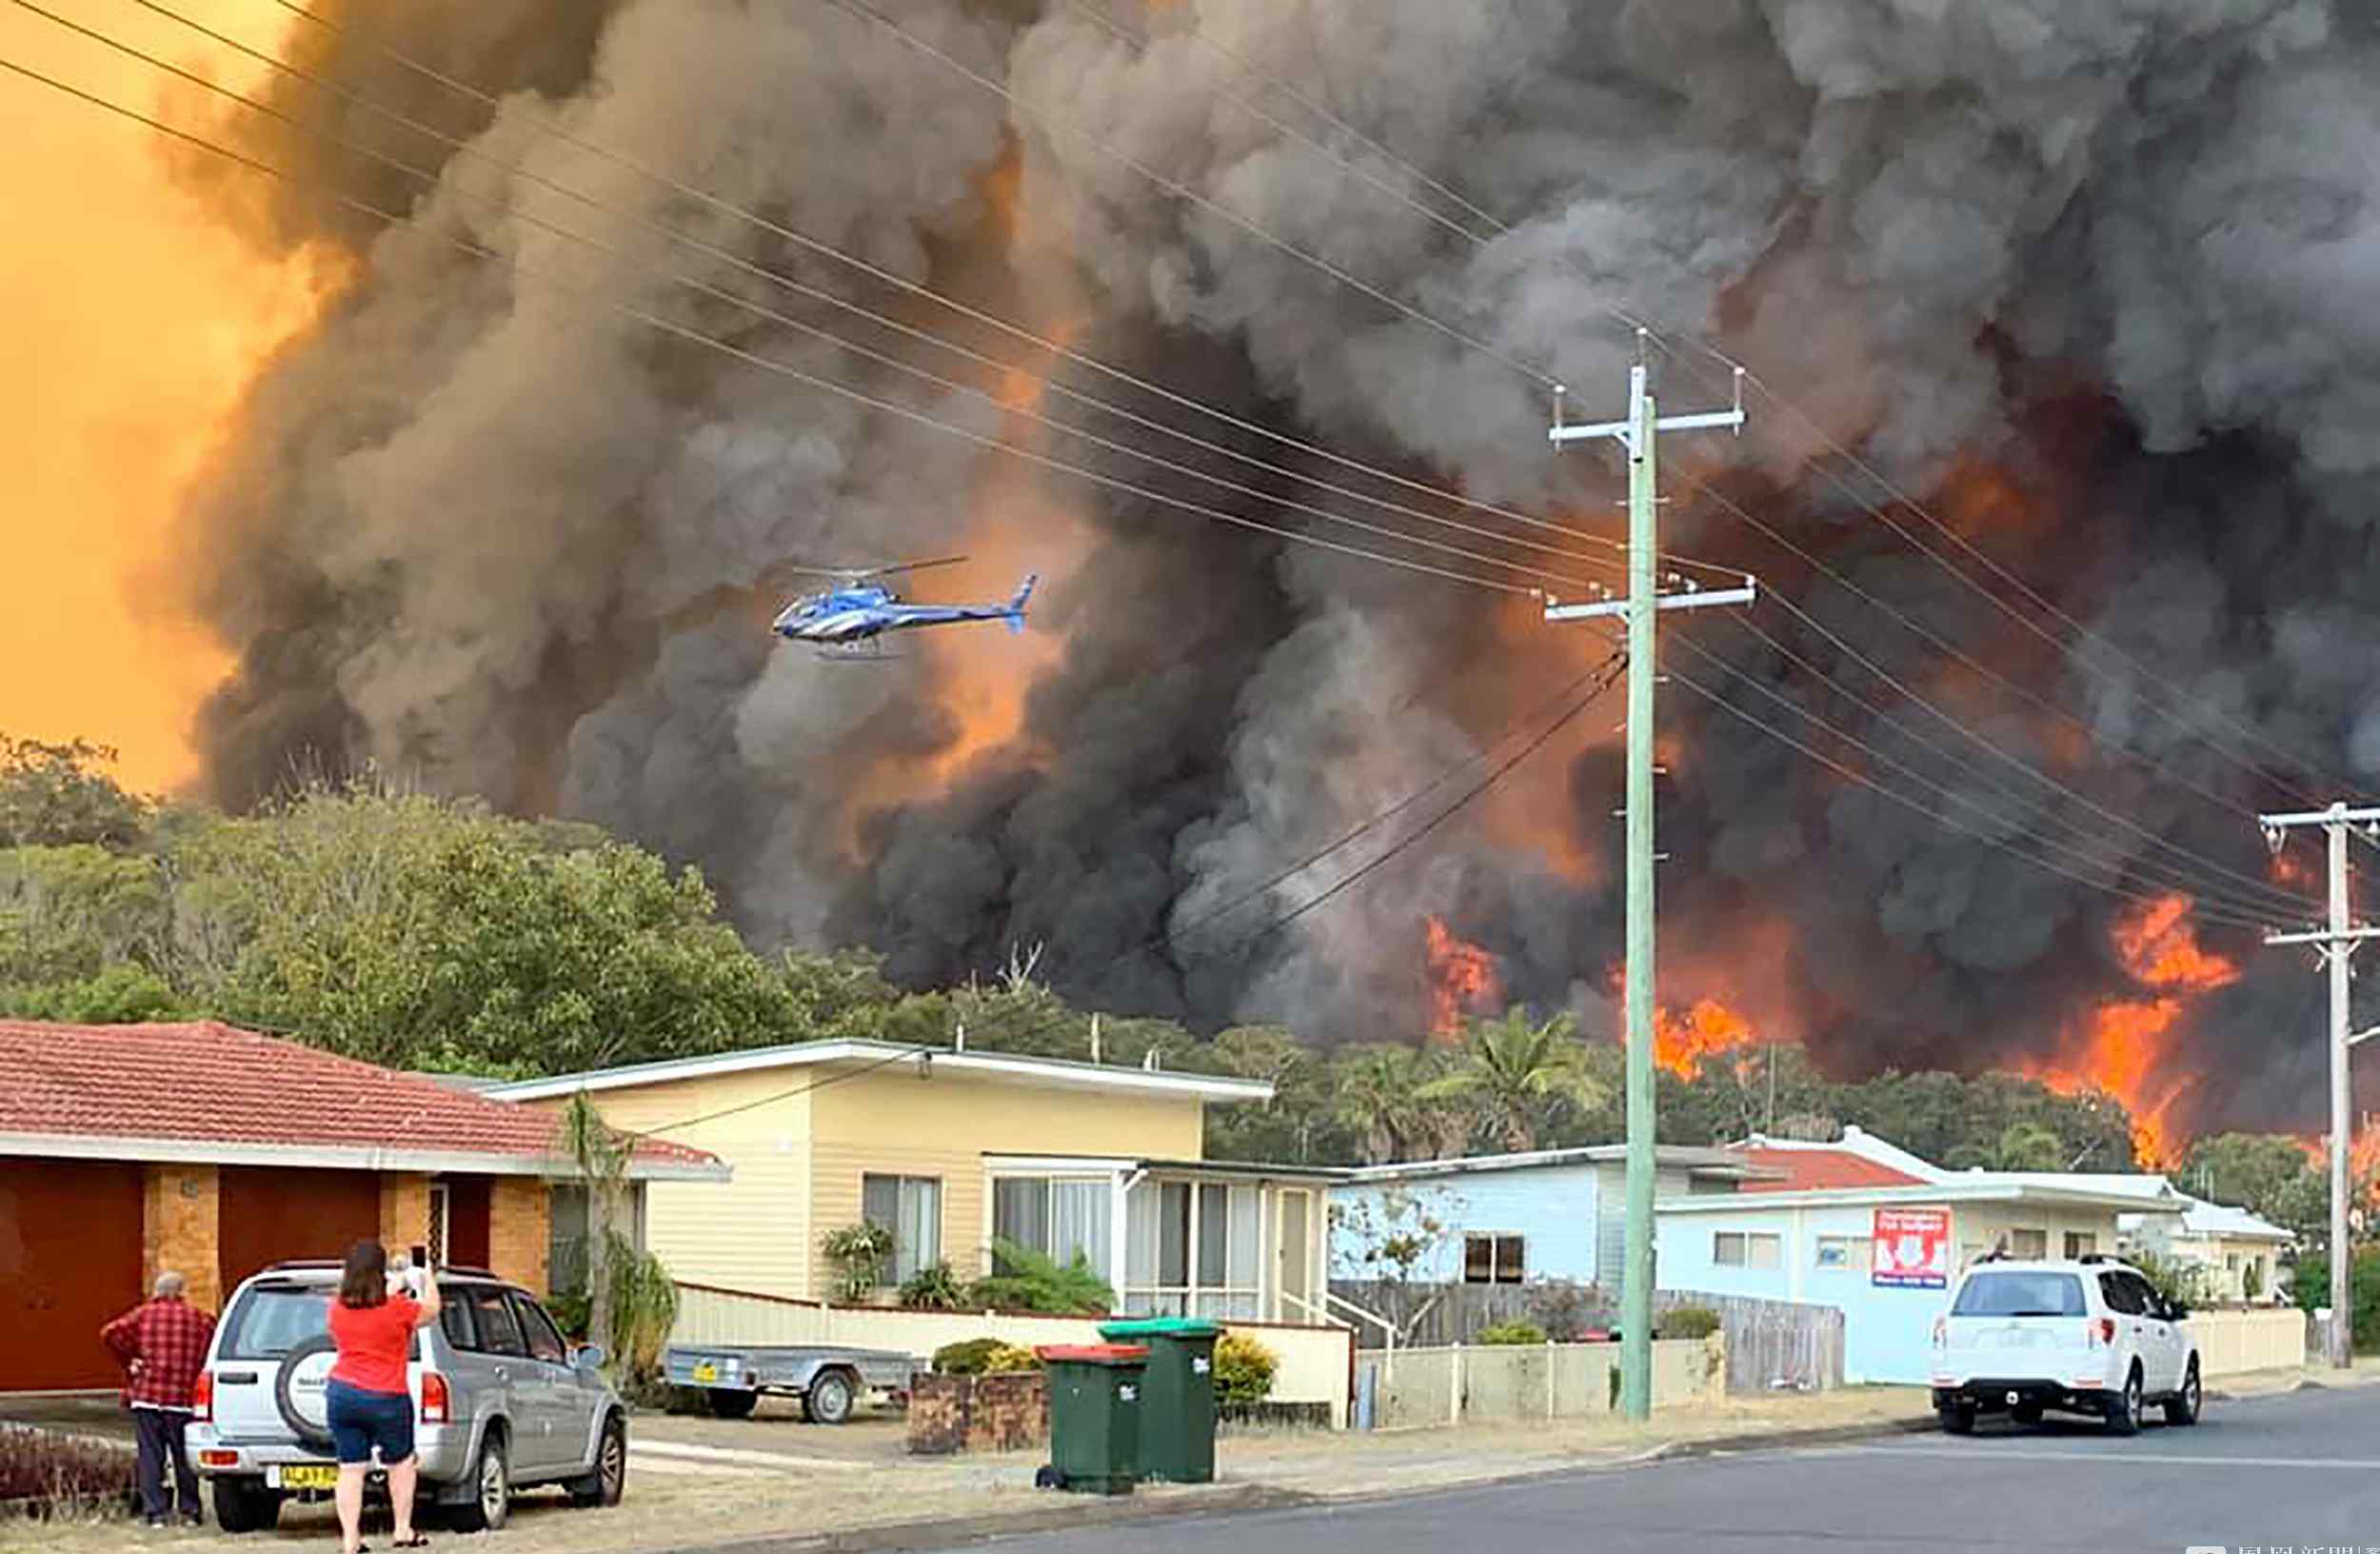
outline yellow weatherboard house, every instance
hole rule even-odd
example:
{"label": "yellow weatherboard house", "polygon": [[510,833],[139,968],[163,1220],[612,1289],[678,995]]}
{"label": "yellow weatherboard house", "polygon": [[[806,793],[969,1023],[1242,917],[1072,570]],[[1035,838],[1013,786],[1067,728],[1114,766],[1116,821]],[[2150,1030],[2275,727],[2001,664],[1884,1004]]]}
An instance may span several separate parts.
{"label": "yellow weatherboard house", "polygon": [[835,1295],[836,1271],[819,1249],[826,1233],[868,1220],[894,1232],[887,1285],[942,1262],[962,1281],[988,1271],[995,1236],[1070,1263],[1078,1253],[1112,1286],[1121,1310],[1305,1324],[1322,1320],[1327,1185],[1342,1173],[1324,1168],[1204,1161],[1204,1107],[1270,1100],[1273,1086],[1260,1081],[1006,1054],[864,1042],[830,1040],[554,1077],[493,1087],[492,1097],[557,1110],[582,1091],[613,1126],[710,1151],[733,1169],[728,1185],[654,1183],[643,1188],[639,1215],[644,1241],[684,1283],[765,1295],[823,1300]]}

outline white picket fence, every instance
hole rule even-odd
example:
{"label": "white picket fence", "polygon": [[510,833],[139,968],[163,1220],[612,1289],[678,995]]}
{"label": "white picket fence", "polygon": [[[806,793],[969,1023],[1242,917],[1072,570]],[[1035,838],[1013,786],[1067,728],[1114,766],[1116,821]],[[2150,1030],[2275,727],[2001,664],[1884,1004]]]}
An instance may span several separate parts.
{"label": "white picket fence", "polygon": [[[1440,1427],[1467,1422],[1514,1422],[1592,1417],[1614,1412],[1620,1346],[1616,1342],[1523,1345],[1463,1345],[1362,1351],[1357,1359],[1355,1421],[1359,1428],[1396,1429]],[[1722,1400],[1726,1390],[1726,1341],[1716,1334],[1707,1339],[1654,1342],[1653,1403],[1656,1410]]]}
{"label": "white picket fence", "polygon": [[[957,1342],[991,1336],[1022,1346],[1098,1343],[1101,1318],[1056,1317],[1023,1313],[917,1311],[898,1308],[833,1305],[681,1283],[679,1314],[671,1341],[685,1344],[798,1345],[829,1344],[909,1353],[922,1368],[937,1348]],[[1274,1353],[1279,1362],[1270,1402],[1329,1404],[1333,1427],[1345,1427],[1355,1340],[1348,1328],[1232,1321],[1222,1323],[1228,1330],[1245,1332]]]}

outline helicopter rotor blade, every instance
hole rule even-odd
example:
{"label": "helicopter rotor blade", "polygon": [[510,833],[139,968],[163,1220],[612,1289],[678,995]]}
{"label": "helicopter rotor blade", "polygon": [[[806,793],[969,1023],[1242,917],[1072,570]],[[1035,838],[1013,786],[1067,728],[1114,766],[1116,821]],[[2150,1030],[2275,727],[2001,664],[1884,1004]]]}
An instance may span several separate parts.
{"label": "helicopter rotor blade", "polygon": [[913,571],[964,562],[969,558],[963,554],[882,566],[857,575],[865,577]]}
{"label": "helicopter rotor blade", "polygon": [[967,560],[963,554],[918,561],[854,568],[826,568],[783,565],[770,568],[764,575],[771,577],[815,575],[854,582],[875,577],[954,564]]}

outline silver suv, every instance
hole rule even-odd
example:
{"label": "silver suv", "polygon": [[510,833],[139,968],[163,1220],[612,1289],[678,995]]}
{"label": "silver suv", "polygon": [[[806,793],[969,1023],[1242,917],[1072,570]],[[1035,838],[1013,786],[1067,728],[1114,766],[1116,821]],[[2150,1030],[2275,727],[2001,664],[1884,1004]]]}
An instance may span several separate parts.
{"label": "silver suv", "polygon": [[[517,1486],[560,1483],[581,1506],[616,1504],[625,1492],[627,1410],[599,1369],[605,1356],[596,1348],[569,1349],[546,1310],[526,1291],[482,1269],[438,1268],[444,1308],[439,1321],[416,1333],[409,1357],[408,1388],[416,1404],[420,1492],[459,1531],[502,1527]],[[225,1308],[199,1385],[187,1444],[200,1473],[211,1481],[217,1520],[227,1533],[274,1527],[286,1499],[325,1499],[337,1480],[324,1396],[333,1355],[327,1320],[341,1266],[327,1262],[276,1264],[244,1283]]]}

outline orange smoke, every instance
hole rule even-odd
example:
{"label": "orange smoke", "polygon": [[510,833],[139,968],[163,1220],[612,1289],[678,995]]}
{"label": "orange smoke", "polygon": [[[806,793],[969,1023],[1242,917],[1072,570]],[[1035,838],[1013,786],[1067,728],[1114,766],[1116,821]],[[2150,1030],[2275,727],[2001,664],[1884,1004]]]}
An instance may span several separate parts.
{"label": "orange smoke", "polygon": [[2145,1166],[2167,1170],[2178,1165],[2183,1145],[2176,1125],[2177,1105],[2197,1082],[2197,1075],[2177,1070],[2172,1035],[2192,996],[2236,982],[2240,973],[2235,964],[2200,948],[2189,917],[2192,900],[2176,893],[2159,899],[2115,925],[2111,939],[2125,970],[2137,985],[2162,993],[2156,998],[2110,1001],[2093,1010],[2074,1050],[2054,1060],[2024,1059],[2015,1069],[2069,1095],[2097,1090],[2120,1100],[2133,1119],[2134,1149]]}
{"label": "orange smoke", "polygon": [[1681,1019],[1666,1008],[1656,1007],[1654,1061],[1661,1067],[1688,1081],[1700,1077],[1705,1059],[1755,1045],[1757,1039],[1752,1025],[1743,1015],[1714,999],[1705,998],[1693,1005]]}
{"label": "orange smoke", "polygon": [[1458,1039],[1465,1015],[1491,1012],[1501,1000],[1501,983],[1495,955],[1458,937],[1437,915],[1425,915],[1425,965],[1431,997],[1430,1041],[1447,1044]]}
{"label": "orange smoke", "polygon": [[[179,591],[163,576],[182,493],[215,444],[241,393],[273,348],[311,321],[328,281],[310,260],[261,257],[174,181],[158,133],[13,76],[0,83],[0,99],[15,130],[0,148],[0,205],[21,213],[0,244],[0,292],[11,297],[10,370],[0,388],[0,460],[11,472],[4,543],[12,587],[0,621],[0,731],[52,740],[84,735],[122,749],[121,777],[136,788],[171,787],[194,773],[188,726],[196,707],[228,673],[231,660],[208,627],[178,612]],[[0,54],[132,109],[204,130],[187,90],[167,100],[159,73],[11,7],[0,19]],[[265,67],[192,45],[189,32],[127,8],[104,19],[109,32],[166,57],[196,61],[232,90],[249,90]],[[193,0],[190,15],[267,48],[278,44],[295,20],[268,0]]]}

